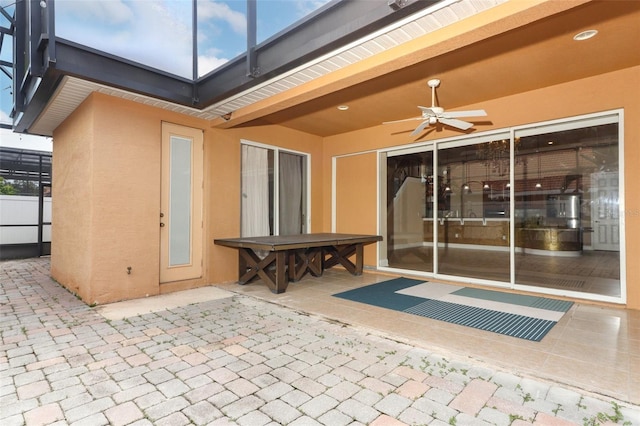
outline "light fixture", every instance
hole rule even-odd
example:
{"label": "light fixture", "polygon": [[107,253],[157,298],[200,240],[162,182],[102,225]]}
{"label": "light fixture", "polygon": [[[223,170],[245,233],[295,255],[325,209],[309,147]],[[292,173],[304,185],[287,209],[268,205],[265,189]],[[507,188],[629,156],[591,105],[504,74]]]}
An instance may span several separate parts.
{"label": "light fixture", "polygon": [[46,0],[41,0],[39,3],[40,7],[42,8],[46,8],[47,6]]}
{"label": "light fixture", "polygon": [[347,105],[341,105],[336,108],[341,111],[345,111],[349,109],[349,106]]}
{"label": "light fixture", "polygon": [[538,180],[535,186],[536,189],[540,189],[542,188],[541,179],[541,165],[540,154],[539,149],[537,153],[538,165]]}
{"label": "light fixture", "polygon": [[597,30],[587,30],[579,33],[574,36],[573,39],[577,41],[582,41],[587,40],[595,36],[598,32]]}
{"label": "light fixture", "polygon": [[463,177],[462,192],[467,194],[471,194],[470,182],[468,180],[470,176],[469,162],[463,162]]}
{"label": "light fixture", "polygon": [[[505,176],[509,174],[510,168],[510,141],[506,139],[501,140],[497,140],[484,143],[478,144],[476,150],[476,155],[486,166],[491,168],[491,171],[500,176]],[[514,141],[514,151],[515,165],[520,164],[522,160],[519,154],[520,138],[516,137]]]}

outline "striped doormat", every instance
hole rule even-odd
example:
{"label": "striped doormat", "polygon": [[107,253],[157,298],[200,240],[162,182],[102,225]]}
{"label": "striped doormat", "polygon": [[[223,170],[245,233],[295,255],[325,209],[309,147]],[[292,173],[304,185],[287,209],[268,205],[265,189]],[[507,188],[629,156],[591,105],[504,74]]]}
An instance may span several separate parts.
{"label": "striped doormat", "polygon": [[574,303],[542,297],[515,294],[503,292],[427,282],[404,278],[398,278],[333,295],[341,298],[457,324],[533,341],[540,341],[570,308]]}

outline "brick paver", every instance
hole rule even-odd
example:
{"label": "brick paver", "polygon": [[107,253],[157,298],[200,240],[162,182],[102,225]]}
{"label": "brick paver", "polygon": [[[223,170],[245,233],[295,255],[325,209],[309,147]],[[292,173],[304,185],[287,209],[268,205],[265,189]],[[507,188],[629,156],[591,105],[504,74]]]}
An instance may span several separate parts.
{"label": "brick paver", "polygon": [[0,262],[0,424],[5,425],[267,425],[410,425],[491,424],[520,425],[623,424],[640,425],[639,407],[499,370],[464,359],[449,359],[432,352],[349,327],[231,292],[228,297],[115,321],[107,320],[49,278],[47,258]]}

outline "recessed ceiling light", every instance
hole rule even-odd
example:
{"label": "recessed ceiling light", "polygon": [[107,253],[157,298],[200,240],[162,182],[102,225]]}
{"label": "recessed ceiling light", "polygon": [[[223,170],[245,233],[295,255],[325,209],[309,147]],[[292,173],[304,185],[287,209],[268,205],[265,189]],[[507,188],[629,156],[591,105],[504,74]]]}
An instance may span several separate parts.
{"label": "recessed ceiling light", "polygon": [[345,111],[349,109],[349,106],[345,105],[341,105],[336,108],[341,111]]}
{"label": "recessed ceiling light", "polygon": [[572,38],[577,41],[581,41],[589,39],[595,36],[598,32],[597,30],[587,30],[577,34]]}

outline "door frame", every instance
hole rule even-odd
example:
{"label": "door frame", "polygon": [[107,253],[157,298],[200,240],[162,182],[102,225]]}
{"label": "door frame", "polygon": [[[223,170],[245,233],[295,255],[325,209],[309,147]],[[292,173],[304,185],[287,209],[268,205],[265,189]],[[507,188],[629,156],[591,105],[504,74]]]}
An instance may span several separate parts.
{"label": "door frame", "polygon": [[[161,160],[161,191],[159,236],[160,240],[160,284],[199,278],[203,277],[204,237],[204,135],[203,130],[162,121]],[[191,190],[189,197],[191,204],[190,209],[189,234],[189,260],[183,264],[170,265],[170,251],[171,221],[172,217],[170,204],[171,178],[171,142],[174,137],[191,141],[190,162],[190,186]]]}

